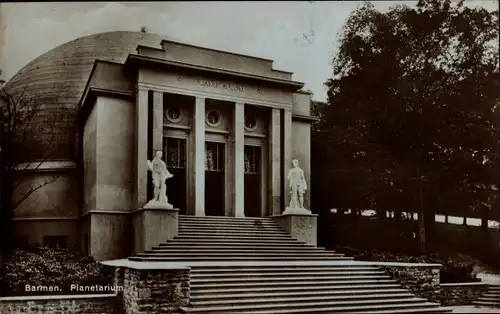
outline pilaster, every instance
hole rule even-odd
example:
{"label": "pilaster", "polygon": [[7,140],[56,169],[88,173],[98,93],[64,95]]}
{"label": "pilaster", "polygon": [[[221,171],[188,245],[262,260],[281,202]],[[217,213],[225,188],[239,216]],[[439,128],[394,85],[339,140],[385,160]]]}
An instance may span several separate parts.
{"label": "pilaster", "polygon": [[140,88],[137,89],[136,96],[135,125],[135,163],[134,186],[134,206],[137,208],[142,208],[147,202],[147,152],[148,120],[148,90]]}
{"label": "pilaster", "polygon": [[158,91],[154,91],[153,102],[153,137],[152,141],[153,145],[153,154],[157,151],[163,151],[163,93]]}
{"label": "pilaster", "polygon": [[282,178],[281,159],[281,128],[280,109],[272,109],[269,128],[269,145],[268,149],[269,153],[269,165],[268,169],[269,175],[269,195],[269,210],[268,214],[273,215],[281,215],[281,182]]}
{"label": "pilaster", "polygon": [[284,162],[282,176],[283,174],[283,181],[285,185],[284,194],[286,195],[283,195],[285,208],[289,206],[291,198],[290,191],[288,187],[288,181],[287,179],[288,173],[292,166],[292,159],[293,161],[292,152],[292,110],[284,109],[283,130],[283,152],[284,156],[283,160]]}
{"label": "pilaster", "polygon": [[244,168],[244,125],[245,121],[244,114],[244,103],[235,103],[233,122],[233,127],[234,141],[233,145],[234,151],[234,207],[235,217],[244,217]]}
{"label": "pilaster", "polygon": [[205,110],[206,112],[205,103],[205,98],[200,97],[196,97],[196,101],[194,111],[194,129],[195,133],[194,148],[195,157],[194,164],[194,169],[195,189],[194,193],[195,213],[196,216],[205,216]]}

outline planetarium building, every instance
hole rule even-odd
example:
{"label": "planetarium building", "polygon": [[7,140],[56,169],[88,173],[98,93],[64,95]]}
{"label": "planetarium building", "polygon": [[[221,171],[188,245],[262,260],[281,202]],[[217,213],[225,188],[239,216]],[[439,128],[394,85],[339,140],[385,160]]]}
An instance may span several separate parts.
{"label": "planetarium building", "polygon": [[[136,32],[110,32],[83,37],[59,46],[37,58],[17,73],[4,87],[10,91],[19,91],[44,103],[44,115],[50,115],[57,110],[65,112],[65,121],[46,126],[56,134],[55,150],[30,180],[35,181],[57,175],[57,180],[35,192],[15,210],[15,232],[17,238],[35,245],[54,245],[78,248],[100,260],[125,257],[131,254],[134,230],[133,215],[152,198],[153,188],[147,162],[153,158],[156,151],[162,151],[167,168],[174,176],[166,181],[168,201],[184,215],[205,216],[255,217],[280,215],[290,200],[285,178],[294,159],[298,159],[305,174],[306,181],[310,183],[310,125],[313,119],[310,115],[310,94],[301,91],[303,84],[292,80],[292,73],[274,69],[271,60],[200,47],[163,39],[158,35]],[[305,207],[309,208],[308,190],[305,196]]]}

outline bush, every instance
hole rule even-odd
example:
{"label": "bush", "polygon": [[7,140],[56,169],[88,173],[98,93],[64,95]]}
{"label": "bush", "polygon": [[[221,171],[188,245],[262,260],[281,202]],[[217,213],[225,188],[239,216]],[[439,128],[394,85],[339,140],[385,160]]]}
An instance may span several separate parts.
{"label": "bush", "polygon": [[400,262],[409,263],[433,263],[442,264],[440,272],[440,283],[447,283],[480,282],[480,280],[474,270],[474,263],[470,262],[466,262],[450,258],[443,258],[437,254],[421,255],[408,255],[400,253],[388,252],[383,252],[372,249],[367,249],[363,250],[345,246],[335,248],[336,251],[340,252],[352,257],[357,260],[366,261]]}
{"label": "bush", "polygon": [[[73,252],[66,249],[32,248],[24,250],[16,249],[5,257],[4,272],[3,278],[0,278],[0,293],[5,296],[22,295],[59,294],[98,293],[98,291],[94,292],[85,292],[71,291],[70,286],[73,284],[78,284],[82,286],[105,286],[113,284],[113,273],[112,269],[99,263],[92,258],[77,252]],[[26,291],[25,286],[28,285],[38,287],[59,287],[58,291],[47,292],[42,291],[38,292]]]}

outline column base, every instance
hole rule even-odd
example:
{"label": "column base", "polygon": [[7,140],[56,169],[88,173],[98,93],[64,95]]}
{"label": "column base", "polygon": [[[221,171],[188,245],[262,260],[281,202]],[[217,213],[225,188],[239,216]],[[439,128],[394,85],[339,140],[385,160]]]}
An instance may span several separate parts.
{"label": "column base", "polygon": [[299,241],[304,242],[311,245],[317,246],[317,214],[313,214],[306,209],[293,209],[287,212],[288,208],[282,215],[273,217],[291,236],[293,238]]}
{"label": "column base", "polygon": [[174,208],[170,209],[164,208],[147,208],[145,207],[132,213],[132,218],[134,241],[134,253],[140,253],[150,249],[178,235],[178,217],[179,209]]}

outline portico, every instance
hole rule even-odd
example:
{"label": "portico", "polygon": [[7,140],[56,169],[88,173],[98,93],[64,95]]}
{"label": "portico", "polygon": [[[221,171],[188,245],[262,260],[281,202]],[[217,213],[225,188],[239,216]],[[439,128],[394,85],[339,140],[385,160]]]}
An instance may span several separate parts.
{"label": "portico", "polygon": [[[157,150],[163,151],[169,171],[175,176],[167,181],[167,195],[170,202],[184,214],[203,216],[261,217],[281,213],[289,193],[283,193],[282,178],[290,167],[292,156],[292,115],[294,104],[306,106],[309,114],[309,95],[296,93],[304,84],[291,81],[291,73],[273,70],[269,60],[239,55],[164,41],[160,60],[160,49],[138,46],[138,55],[129,55],[125,67],[137,71],[136,112],[136,140],[135,206],[141,209],[151,196],[151,189],[145,160],[150,159]],[[183,48],[188,56],[201,49],[217,58],[210,59],[213,64],[200,65],[170,60],[167,53]],[[234,62],[247,66],[244,72],[235,71]],[[199,59],[184,61],[199,62]],[[299,98],[304,104],[297,104]]]}

